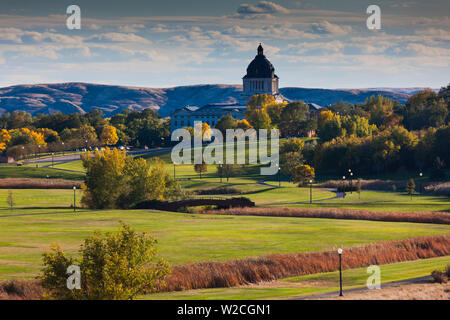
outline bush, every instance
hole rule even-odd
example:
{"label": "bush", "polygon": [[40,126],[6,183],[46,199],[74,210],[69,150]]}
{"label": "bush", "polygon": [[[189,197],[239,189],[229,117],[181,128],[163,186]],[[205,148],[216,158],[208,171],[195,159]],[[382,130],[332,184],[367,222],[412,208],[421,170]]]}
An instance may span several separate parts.
{"label": "bush", "polygon": [[448,278],[446,274],[443,272],[439,270],[435,270],[431,273],[432,279],[433,277],[434,282],[442,284],[443,283],[447,283]]}
{"label": "bush", "polygon": [[79,263],[81,274],[81,289],[69,290],[66,285],[68,267],[75,264],[75,260],[66,256],[64,252],[56,245],[51,246],[50,252],[43,253],[44,266],[43,273],[41,280],[47,296],[56,299],[105,299],[109,300],[126,299],[132,299],[137,295],[152,291],[156,288],[164,287],[164,280],[170,269],[168,262],[158,256],[158,252],[155,246],[158,241],[146,233],[139,234],[128,225],[121,223],[120,233],[103,235],[98,232],[85,240],[79,251],[81,257]]}
{"label": "bush", "polygon": [[233,187],[229,187],[225,186],[226,187],[221,187],[206,189],[199,189],[194,191],[195,194],[200,195],[214,195],[233,194],[240,194],[243,192],[237,188]]}

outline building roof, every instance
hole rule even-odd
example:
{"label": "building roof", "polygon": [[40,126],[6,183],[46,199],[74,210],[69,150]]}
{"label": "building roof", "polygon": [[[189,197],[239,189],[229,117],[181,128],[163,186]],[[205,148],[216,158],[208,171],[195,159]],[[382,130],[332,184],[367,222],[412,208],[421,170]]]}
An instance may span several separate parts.
{"label": "building roof", "polygon": [[267,59],[263,53],[263,48],[260,43],[257,49],[258,53],[251,63],[247,66],[247,73],[244,78],[279,78],[275,74],[275,69],[271,62]]}
{"label": "building roof", "polygon": [[324,107],[314,103],[307,103],[308,106],[310,111],[317,111],[324,108]]}

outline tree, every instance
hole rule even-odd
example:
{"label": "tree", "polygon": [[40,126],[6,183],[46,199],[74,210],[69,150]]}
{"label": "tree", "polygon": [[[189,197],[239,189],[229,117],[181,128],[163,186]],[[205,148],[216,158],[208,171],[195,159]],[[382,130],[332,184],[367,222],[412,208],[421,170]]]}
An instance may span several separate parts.
{"label": "tree", "polygon": [[118,142],[119,138],[118,137],[116,128],[114,126],[106,125],[105,125],[102,130],[100,138],[101,142],[106,145],[114,145]]}
{"label": "tree", "polygon": [[300,164],[302,165],[299,165],[294,168],[292,180],[297,183],[301,186],[306,184],[310,181],[309,180],[314,178],[315,176],[315,172],[314,168],[310,166],[305,164]]}
{"label": "tree", "polygon": [[194,164],[194,168],[195,172],[199,173],[200,175],[200,179],[202,179],[202,173],[207,172],[207,165],[202,158],[202,163],[200,164]]}
{"label": "tree", "polygon": [[304,102],[299,101],[297,102],[292,102],[287,104],[283,109],[280,116],[280,122],[279,127],[283,135],[288,136],[293,136],[301,134],[306,132],[306,122],[308,118],[308,114],[309,108]]}
{"label": "tree", "polygon": [[[156,246],[157,240],[147,233],[138,233],[127,224],[121,223],[120,233],[108,233],[104,235],[97,231],[94,235],[85,240],[79,251],[79,261],[70,258],[56,245],[52,245],[49,251],[43,254],[44,269],[41,277],[42,283],[48,295],[53,298],[60,299],[129,300],[134,299],[137,295],[153,291],[157,288],[164,285],[164,279],[170,272],[170,266],[168,262],[159,256]],[[78,262],[81,275],[81,289],[69,290],[66,285],[67,277],[67,268]]]}
{"label": "tree", "polygon": [[221,177],[225,176],[227,180],[227,182],[229,182],[229,178],[235,173],[237,172],[237,166],[234,164],[224,164],[217,166],[217,168],[218,173]]}
{"label": "tree", "polygon": [[7,201],[8,205],[10,208],[12,210],[15,204],[14,198],[13,194],[11,190],[8,190],[8,194]]}
{"label": "tree", "polygon": [[223,133],[225,133],[227,129],[235,129],[237,125],[237,120],[233,118],[231,114],[226,114],[221,117],[216,124],[215,128],[219,130]]}
{"label": "tree", "polygon": [[302,153],[304,146],[305,145],[302,139],[298,138],[290,138],[288,139],[287,139],[281,144],[280,149],[280,154],[286,153],[289,152],[295,152]]}
{"label": "tree", "polygon": [[358,194],[359,199],[360,199],[361,189],[362,185],[361,187],[361,179],[358,178],[356,186],[356,191]]}
{"label": "tree", "polygon": [[409,195],[411,196],[411,200],[412,200],[412,196],[415,192],[415,184],[413,179],[410,179],[407,184],[406,186],[406,190]]}
{"label": "tree", "polygon": [[438,96],[433,90],[423,90],[411,96],[406,103],[406,111],[405,122],[409,129],[420,129],[430,127],[438,127],[445,124],[446,119],[448,115],[448,106],[444,98],[445,94],[441,94],[442,97]]}
{"label": "tree", "polygon": [[5,150],[7,146],[7,145],[11,139],[11,136],[7,130],[3,129],[0,132],[0,152]]}
{"label": "tree", "polygon": [[173,197],[177,197],[180,191],[179,186],[165,170],[164,162],[158,159],[153,159],[149,164],[145,159],[139,158],[127,157],[125,150],[121,151],[117,149],[112,149],[106,148],[103,151],[87,152],[82,155],[82,159],[83,165],[86,169],[86,176],[84,186],[84,192],[82,200],[83,204],[91,208],[103,209],[104,208],[128,208],[142,201],[149,200],[164,200]]}

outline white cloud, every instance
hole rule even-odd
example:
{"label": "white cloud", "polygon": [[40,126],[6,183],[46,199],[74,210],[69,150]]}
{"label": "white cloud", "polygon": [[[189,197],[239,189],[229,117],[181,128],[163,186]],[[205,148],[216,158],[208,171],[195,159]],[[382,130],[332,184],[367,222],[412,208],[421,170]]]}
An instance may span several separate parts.
{"label": "white cloud", "polygon": [[91,36],[86,39],[87,41],[98,42],[130,42],[145,43],[149,43],[149,40],[146,39],[140,36],[136,35],[132,33],[118,33],[113,32],[109,33],[98,34]]}
{"label": "white cloud", "polygon": [[141,31],[139,30],[145,28],[145,25],[141,24],[130,24],[132,25],[127,25],[119,26],[119,30],[120,32],[129,33],[133,33]]}
{"label": "white cloud", "polygon": [[272,2],[266,1],[261,1],[256,4],[257,5],[245,4],[241,4],[237,10],[238,15],[239,14],[245,15],[258,14],[268,14],[281,13],[285,14],[289,13],[289,10],[280,5],[277,4]]}
{"label": "white cloud", "polygon": [[313,23],[311,26],[311,32],[319,34],[326,34],[338,36],[343,36],[347,34],[352,31],[352,27],[350,26],[343,26],[335,24],[333,24],[325,20],[322,21],[317,23]]}

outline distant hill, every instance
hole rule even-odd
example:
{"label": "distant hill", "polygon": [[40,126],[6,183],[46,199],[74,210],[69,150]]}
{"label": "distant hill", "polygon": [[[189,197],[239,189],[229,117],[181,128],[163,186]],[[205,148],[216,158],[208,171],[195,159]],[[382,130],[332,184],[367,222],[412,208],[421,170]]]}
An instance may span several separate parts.
{"label": "distant hill", "polygon": [[[0,88],[0,114],[17,110],[26,111],[32,114],[61,112],[66,113],[85,113],[97,108],[103,110],[104,114],[108,116],[117,113],[126,108],[137,110],[141,110],[145,108],[151,108],[157,110],[161,116],[168,116],[171,111],[187,105],[203,106],[209,103],[233,103],[238,101],[243,87],[239,85],[204,85],[182,86],[170,88],[148,88],[78,83],[62,83],[60,84],[48,84],[22,85]],[[342,89],[315,89],[290,87],[280,89],[280,93],[289,100],[301,100],[325,106],[342,100],[353,103],[363,103],[368,96],[381,94],[403,103],[407,100],[410,95],[422,88]]]}

